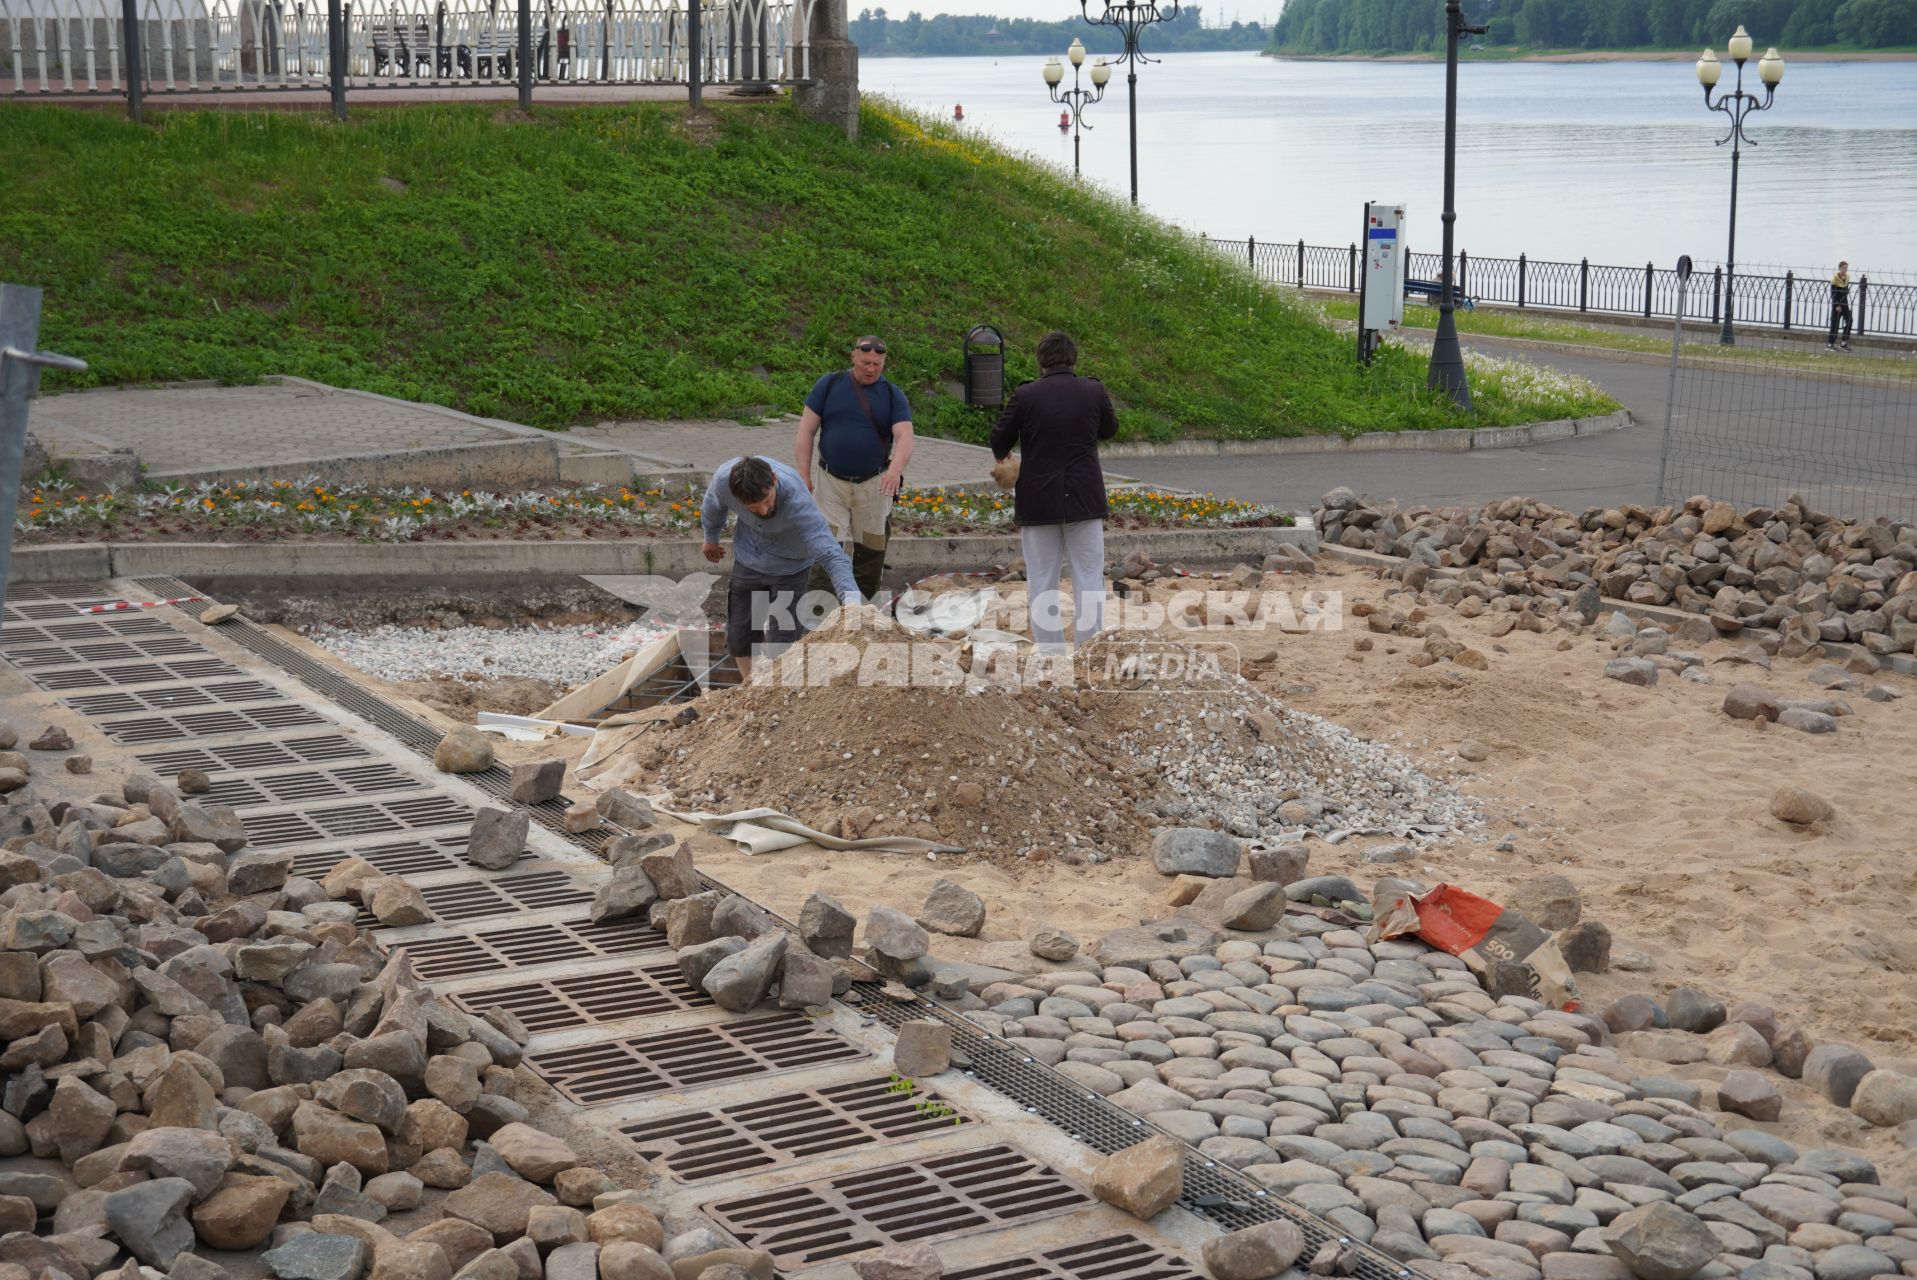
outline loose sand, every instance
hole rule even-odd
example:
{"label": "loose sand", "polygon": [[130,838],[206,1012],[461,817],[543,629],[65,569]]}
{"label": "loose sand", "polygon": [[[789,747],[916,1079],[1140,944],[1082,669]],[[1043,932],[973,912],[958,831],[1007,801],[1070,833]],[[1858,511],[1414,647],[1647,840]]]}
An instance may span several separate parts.
{"label": "loose sand", "polygon": [[[1587,1009],[1630,991],[1661,996],[1677,985],[1696,985],[1723,1000],[1764,1002],[1817,1037],[1857,1045],[1881,1065],[1917,1066],[1917,790],[1909,776],[1917,751],[1917,680],[1889,674],[1872,678],[1907,696],[1889,704],[1840,693],[1856,711],[1822,737],[1726,717],[1719,708],[1728,685],[1749,679],[1786,698],[1828,697],[1804,680],[1815,660],[1777,660],[1773,670],[1712,662],[1710,686],[1663,676],[1656,688],[1636,688],[1603,678],[1609,644],[1595,635],[1532,634],[1489,635],[1495,614],[1471,620],[1434,605],[1427,615],[1490,659],[1487,671],[1408,665],[1422,641],[1352,630],[1311,634],[1208,632],[1203,638],[1236,641],[1253,682],[1284,702],[1396,747],[1482,803],[1490,821],[1482,835],[1439,840],[1399,866],[1366,865],[1361,854],[1385,840],[1309,841],[1312,873],[1347,873],[1367,888],[1381,872],[1454,882],[1496,898],[1533,874],[1561,872],[1582,889],[1585,914],[1613,930],[1616,956],[1642,955],[1649,968],[1579,977]],[[1008,864],[976,857],[822,853],[807,847],[752,859],[705,833],[692,835],[701,869],[790,918],[811,890],[828,891],[857,913],[881,903],[915,910],[935,880],[948,877],[982,894],[991,908],[983,939],[939,939],[939,956],[1045,968],[1026,954],[1023,939],[1040,924],[1064,929],[1087,945],[1104,930],[1165,914],[1166,881],[1140,856],[1087,866],[1045,857]],[[1787,1097],[1783,1137],[1861,1147],[1889,1174],[1917,1175],[1917,1155],[1776,1076]],[[1768,814],[1772,792],[1792,783],[1828,798],[1838,815],[1823,829],[1791,829]],[[1341,588],[1347,604],[1382,600],[1387,585],[1367,569],[1329,564],[1317,579],[1267,578],[1268,588]],[[1482,764],[1458,760],[1454,748],[1467,737],[1491,748]],[[1670,1074],[1713,1079],[1720,1067],[1670,1067]],[[1716,641],[1698,649],[1709,661],[1732,647]],[[504,743],[502,755],[553,750]]]}

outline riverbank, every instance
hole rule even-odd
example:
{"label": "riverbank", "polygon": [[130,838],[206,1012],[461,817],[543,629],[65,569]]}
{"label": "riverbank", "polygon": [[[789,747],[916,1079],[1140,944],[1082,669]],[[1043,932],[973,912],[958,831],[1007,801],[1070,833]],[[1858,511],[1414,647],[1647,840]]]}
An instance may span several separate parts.
{"label": "riverbank", "polygon": [[[1505,47],[1461,51],[1461,59],[1536,63],[1694,62],[1698,54],[1693,50],[1590,50],[1519,52]],[[1266,51],[1259,55],[1276,61],[1305,62],[1412,63],[1443,62],[1443,51],[1387,53],[1313,54]],[[1917,49],[1872,51],[1785,51],[1787,61],[1809,63],[1873,62],[1917,62]]]}

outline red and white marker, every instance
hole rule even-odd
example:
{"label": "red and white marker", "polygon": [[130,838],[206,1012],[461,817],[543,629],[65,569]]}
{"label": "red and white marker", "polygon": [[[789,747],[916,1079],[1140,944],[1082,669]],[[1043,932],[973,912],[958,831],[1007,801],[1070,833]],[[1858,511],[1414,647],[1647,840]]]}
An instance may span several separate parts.
{"label": "red and white marker", "polygon": [[87,607],[80,611],[86,614],[97,614],[144,609],[204,601],[207,597],[183,597],[174,599],[138,602],[128,602],[124,601]]}

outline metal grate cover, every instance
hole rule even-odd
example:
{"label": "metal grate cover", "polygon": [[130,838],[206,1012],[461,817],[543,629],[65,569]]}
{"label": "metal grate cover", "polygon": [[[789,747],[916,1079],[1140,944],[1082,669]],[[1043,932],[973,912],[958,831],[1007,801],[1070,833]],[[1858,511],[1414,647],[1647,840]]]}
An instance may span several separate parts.
{"label": "metal grate cover", "polygon": [[36,626],[16,622],[0,629],[0,650],[21,645],[62,644],[78,641],[103,640],[126,636],[177,634],[176,629],[157,618],[135,614],[65,622],[50,622]]}
{"label": "metal grate cover", "polygon": [[582,1106],[594,1106],[678,1088],[866,1057],[865,1051],[826,1028],[817,1027],[802,1017],[783,1014],[697,1027],[556,1050],[527,1057],[527,1063],[558,1092]]}
{"label": "metal grate cover", "polygon": [[1033,1254],[1001,1259],[984,1266],[946,1273],[945,1280],[1203,1280],[1202,1274],[1179,1256],[1167,1254],[1134,1235],[1122,1234]]}
{"label": "metal grate cover", "polygon": [[117,598],[105,596],[91,596],[74,599],[61,598],[40,603],[13,604],[14,589],[9,587],[10,602],[5,610],[8,621],[39,621],[72,619],[81,616],[83,609],[95,605],[125,603]]}
{"label": "metal grate cover", "polygon": [[948,1109],[941,1115],[919,1104],[939,1100],[937,1093],[908,1094],[894,1091],[891,1080],[880,1076],[813,1091],[793,1092],[712,1111],[687,1112],[623,1125],[619,1130],[648,1160],[682,1182],[694,1182],[866,1145],[893,1142],[947,1129],[968,1119]]}
{"label": "metal grate cover", "polygon": [[505,876],[495,879],[438,885],[422,889],[422,896],[438,918],[449,921],[476,919],[488,916],[587,904],[595,895],[597,883],[579,880],[566,871],[554,870]]}
{"label": "metal grate cover", "polygon": [[283,701],[283,694],[273,687],[257,680],[241,680],[210,685],[194,684],[172,686],[143,690],[81,695],[60,700],[66,705],[90,717],[127,714],[149,711],[166,711],[235,703]]}
{"label": "metal grate cover", "polygon": [[228,709],[104,722],[99,728],[115,741],[130,745],[138,745],[320,725],[328,723],[322,715],[298,704],[287,702],[276,705],[245,709]]}
{"label": "metal grate cover", "polygon": [[405,949],[422,979],[436,981],[467,977],[491,972],[618,955],[637,954],[667,950],[665,934],[640,921],[617,921],[596,924],[582,920],[493,930],[458,936],[411,940],[386,947],[389,951]]}
{"label": "metal grate cover", "polygon": [[187,681],[244,676],[244,672],[221,659],[205,658],[99,667],[77,667],[52,670],[27,670],[28,679],[51,692],[178,681]]}
{"label": "metal grate cover", "polygon": [[326,770],[312,770],[251,776],[223,776],[212,780],[205,802],[226,804],[240,810],[272,805],[423,789],[429,784],[386,763],[378,762]]}
{"label": "metal grate cover", "polygon": [[714,1221],[748,1247],[772,1252],[776,1268],[802,1268],[891,1243],[911,1243],[1046,1217],[1092,1204],[1091,1196],[1046,1166],[1012,1146],[994,1145],[921,1161],[850,1173],[825,1181],[798,1185],[706,1206]]}
{"label": "metal grate cover", "polygon": [[349,849],[329,848],[302,852],[296,855],[293,874],[320,880],[340,862],[349,857],[362,858],[387,874],[410,876],[470,868],[464,858],[468,838],[463,833],[433,837],[420,837]]}
{"label": "metal grate cover", "polygon": [[175,634],[141,638],[122,638],[62,645],[53,644],[9,649],[7,660],[19,668],[52,667],[92,662],[107,663],[170,656],[212,657],[211,652],[189,637]]}
{"label": "metal grate cover", "polygon": [[438,793],[424,796],[313,809],[243,815],[242,819],[250,844],[262,848],[323,841],[327,839],[457,824],[469,825],[475,816],[472,809]]}
{"label": "metal grate cover", "polygon": [[530,1031],[537,1033],[711,1006],[713,1002],[704,992],[691,986],[679,971],[676,959],[668,958],[600,974],[580,975],[465,993],[453,999],[470,1013],[480,1014],[489,1007],[502,1006],[516,1015]]}
{"label": "metal grate cover", "polygon": [[136,758],[147,767],[160,773],[173,773],[188,768],[197,768],[210,774],[226,771],[251,770],[364,758],[371,755],[370,749],[351,738],[335,734],[279,740],[264,740],[235,744],[187,748],[138,754]]}

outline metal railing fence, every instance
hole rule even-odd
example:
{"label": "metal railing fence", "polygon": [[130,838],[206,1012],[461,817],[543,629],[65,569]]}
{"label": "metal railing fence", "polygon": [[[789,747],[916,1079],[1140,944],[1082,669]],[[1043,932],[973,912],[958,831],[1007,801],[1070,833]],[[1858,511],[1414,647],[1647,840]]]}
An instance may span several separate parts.
{"label": "metal railing fence", "polygon": [[[127,94],[128,49],[137,48],[143,93],[328,89],[334,48],[343,48],[343,72],[348,89],[512,84],[523,12],[528,16],[527,46],[538,83],[665,84],[688,82],[688,16],[686,0],[539,0],[524,8],[506,0],[340,0],[338,28],[329,21],[328,0],[136,0],[131,32],[122,0],[0,0],[0,94]],[[811,79],[810,36],[815,0],[701,0],[699,25],[702,83],[800,83]]]}
{"label": "metal railing fence", "polygon": [[[1650,263],[1634,266],[1540,260],[1521,254],[1515,258],[1484,258],[1458,254],[1458,292],[1477,301],[1556,311],[1672,318],[1681,292],[1675,271]],[[1740,325],[1824,332],[1831,312],[1829,272],[1766,269],[1758,272],[1737,271],[1734,284],[1735,322]],[[1206,236],[1208,246],[1247,265],[1259,278],[1274,284],[1357,293],[1360,248],[1354,243],[1344,247],[1311,245],[1301,241],[1224,240]],[[1866,273],[1852,279],[1851,306],[1855,335],[1917,337],[1917,282],[1871,279]],[[1720,322],[1725,301],[1724,271],[1720,266],[1695,277],[1684,301],[1687,320]],[[1436,281],[1442,270],[1441,254],[1410,252],[1410,277]]]}

